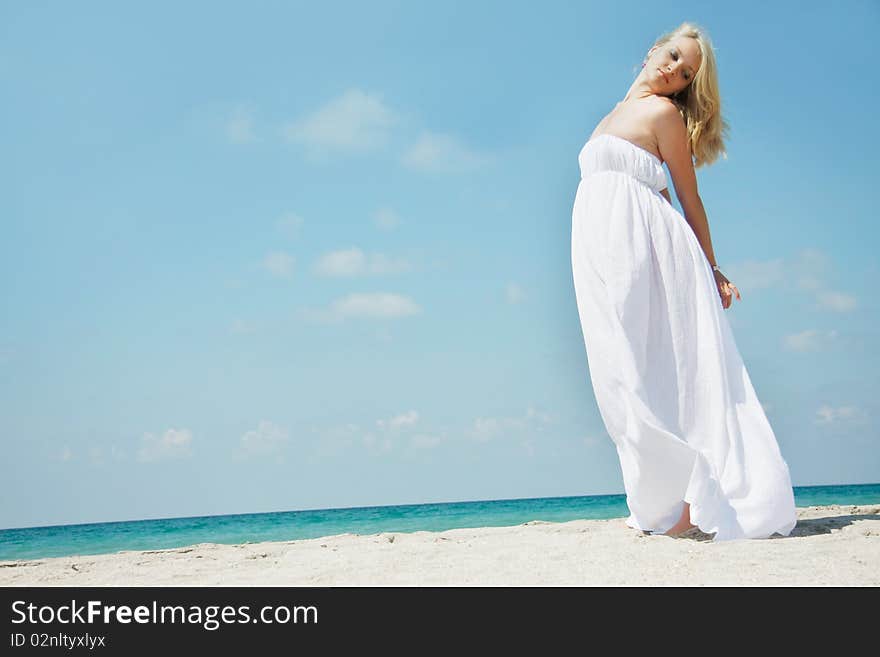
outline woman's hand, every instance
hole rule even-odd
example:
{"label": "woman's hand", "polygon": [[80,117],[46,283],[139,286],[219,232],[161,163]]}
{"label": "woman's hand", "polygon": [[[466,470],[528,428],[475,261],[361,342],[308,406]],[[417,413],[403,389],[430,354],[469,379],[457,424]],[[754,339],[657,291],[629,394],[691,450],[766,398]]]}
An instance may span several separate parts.
{"label": "woman's hand", "polygon": [[733,294],[734,292],[737,299],[741,300],[740,292],[735,285],[728,280],[724,274],[717,270],[713,270],[716,282],[721,299],[723,308],[725,309],[729,308],[732,302]]}

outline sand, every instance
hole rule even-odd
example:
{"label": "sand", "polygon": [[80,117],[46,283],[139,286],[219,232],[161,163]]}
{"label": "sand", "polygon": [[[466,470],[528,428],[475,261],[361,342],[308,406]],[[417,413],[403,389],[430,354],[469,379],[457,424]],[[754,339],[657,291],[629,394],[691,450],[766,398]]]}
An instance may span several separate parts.
{"label": "sand", "polygon": [[535,520],[514,526],[456,529],[439,532],[344,534],[312,539],[227,545],[204,543],[184,548],[0,562],[0,586],[262,586],[545,586],[639,586],[643,585],[708,586],[877,586],[880,582],[880,505],[844,506],[835,505],[798,508],[798,524],[789,537],[715,542],[698,531],[686,537],[651,536],[625,526],[623,518],[558,522]]}

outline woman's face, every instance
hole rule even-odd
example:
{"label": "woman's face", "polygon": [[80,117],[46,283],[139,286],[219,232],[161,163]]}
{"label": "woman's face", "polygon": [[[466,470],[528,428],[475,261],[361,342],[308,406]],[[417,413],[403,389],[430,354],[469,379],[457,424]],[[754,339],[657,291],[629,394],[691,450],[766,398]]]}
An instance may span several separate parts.
{"label": "woman's face", "polygon": [[701,63],[702,58],[697,41],[689,37],[678,37],[650,51],[644,67],[644,73],[652,89],[658,94],[666,96],[671,96],[687,87],[692,81]]}

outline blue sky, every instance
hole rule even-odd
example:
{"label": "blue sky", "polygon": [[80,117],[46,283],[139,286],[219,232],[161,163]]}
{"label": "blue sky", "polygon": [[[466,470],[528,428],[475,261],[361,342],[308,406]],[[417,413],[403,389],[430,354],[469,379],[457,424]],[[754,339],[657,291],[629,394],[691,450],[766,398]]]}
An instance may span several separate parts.
{"label": "blue sky", "polygon": [[731,126],[727,159],[697,173],[718,262],[743,293],[726,312],[747,367],[797,485],[880,482],[877,329],[878,213],[874,203],[878,166],[876,38],[880,14],[877,2],[813,3],[405,2],[3,3],[0,9],[0,76],[3,98],[0,284],[1,527],[313,508],[623,492],[619,464],[594,402],[571,276],[569,222],[578,179],[577,154],[597,123],[625,94],[655,36],[688,19],[707,27],[716,47],[725,115]]}

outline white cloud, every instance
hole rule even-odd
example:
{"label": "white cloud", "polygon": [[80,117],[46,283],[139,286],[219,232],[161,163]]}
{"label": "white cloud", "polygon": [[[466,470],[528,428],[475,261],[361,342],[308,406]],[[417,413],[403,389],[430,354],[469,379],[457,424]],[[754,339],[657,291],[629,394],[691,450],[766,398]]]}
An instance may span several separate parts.
{"label": "white cloud", "polygon": [[315,266],[315,271],[318,275],[334,277],[349,277],[354,276],[398,273],[408,271],[412,266],[404,259],[393,259],[381,254],[375,253],[367,255],[360,249],[356,247],[334,251],[321,256]]}
{"label": "white cloud", "polygon": [[[371,449],[386,452],[392,450],[396,441],[399,440],[412,430],[419,421],[419,412],[411,410],[386,419],[380,419],[375,422],[376,430],[365,432],[362,437],[363,444]],[[434,446],[436,438],[423,433],[410,438],[410,445],[416,447],[427,447]]]}
{"label": "white cloud", "polygon": [[411,448],[420,449],[430,449],[436,447],[442,442],[442,438],[438,435],[418,434],[412,437],[410,441]]}
{"label": "white cloud", "polygon": [[359,248],[351,247],[353,248],[334,251],[321,256],[315,266],[315,272],[320,275],[341,277],[346,276],[353,276],[363,272],[366,262],[366,256]]}
{"label": "white cloud", "polygon": [[243,107],[238,107],[227,121],[225,127],[226,138],[233,143],[240,144],[251,143],[257,140],[250,111]]}
{"label": "white cloud", "polygon": [[[120,461],[126,458],[126,452],[115,445],[106,446],[96,445],[90,445],[88,446],[83,446],[82,454],[84,454],[90,464],[100,466],[105,464],[107,460],[116,461]],[[78,459],[78,454],[66,445],[56,456],[62,461],[70,461]]]}
{"label": "white cloud", "polygon": [[842,421],[861,422],[867,420],[867,413],[863,410],[854,405],[849,405],[834,407],[826,404],[817,409],[815,422],[819,424],[824,424],[837,423]]}
{"label": "white cloud", "polygon": [[252,322],[240,319],[235,319],[230,326],[229,332],[234,335],[254,334],[256,330],[256,325]]}
{"label": "white cloud", "polygon": [[423,132],[412,147],[403,155],[402,160],[405,165],[414,169],[439,172],[461,172],[474,170],[490,162],[490,157],[472,150],[456,137],[451,135]]}
{"label": "white cloud", "polygon": [[[389,452],[393,447],[395,442],[410,433],[420,421],[420,414],[415,410],[410,410],[387,419],[376,420],[377,432],[364,435],[364,444],[371,448]],[[433,432],[429,433],[423,431],[410,436],[408,446],[412,449],[432,449],[443,442],[443,435]]]}
{"label": "white cloud", "polygon": [[344,442],[350,442],[360,431],[359,425],[352,423],[348,423],[331,430],[328,434],[340,439]]}
{"label": "white cloud", "polygon": [[361,427],[355,423],[346,423],[325,429],[311,428],[312,432],[317,435],[312,458],[327,458],[335,456],[340,453],[348,453],[359,440],[366,443],[374,438],[364,436]]}
{"label": "white cloud", "polygon": [[341,318],[354,317],[379,318],[393,318],[413,315],[420,312],[419,306],[409,298],[401,295],[390,293],[361,293],[359,294],[351,294],[333,303],[331,307],[334,315]]}
{"label": "white cloud", "polygon": [[780,283],[783,279],[785,270],[782,257],[775,260],[763,261],[750,260],[731,266],[729,276],[730,280],[742,290],[749,290],[772,287]]}
{"label": "white cloud", "polygon": [[822,291],[817,294],[817,305],[822,309],[837,312],[848,312],[854,309],[857,305],[856,298],[850,295],[832,291]]}
{"label": "white cloud", "polygon": [[815,329],[809,329],[801,332],[784,336],[783,340],[783,344],[786,349],[794,351],[814,351],[819,349],[824,345],[837,337],[837,330],[823,331],[819,331]]}
{"label": "white cloud", "polygon": [[525,298],[524,290],[518,285],[514,283],[510,283],[506,286],[505,293],[505,297],[508,303],[513,304],[521,303]]}
{"label": "white cloud", "polygon": [[486,442],[498,436],[505,426],[517,428],[523,425],[520,420],[511,420],[503,418],[479,417],[474,420],[473,426],[469,433],[471,437],[480,442]]}
{"label": "white cloud", "polygon": [[287,430],[266,420],[261,420],[257,429],[248,431],[240,437],[240,447],[246,454],[258,455],[273,454],[283,450],[287,443],[288,439],[288,434]]}
{"label": "white cloud", "polygon": [[823,283],[821,279],[818,275],[805,272],[795,275],[794,279],[797,287],[804,291],[811,292],[821,289]]}
{"label": "white cloud", "polygon": [[407,412],[393,417],[387,420],[377,420],[376,423],[377,427],[381,430],[390,429],[395,430],[415,425],[418,421],[419,417],[419,413],[413,409]]}
{"label": "white cloud", "polygon": [[389,208],[380,208],[374,213],[373,217],[375,225],[381,230],[390,231],[397,227],[401,222],[399,217],[395,211]]}
{"label": "white cloud", "polygon": [[373,274],[390,274],[406,272],[412,269],[410,262],[404,258],[392,258],[382,254],[374,253],[369,255],[369,258],[366,269],[366,273]]}
{"label": "white cloud", "polygon": [[849,312],[857,306],[857,299],[851,295],[829,289],[825,281],[831,269],[831,259],[823,252],[817,249],[808,248],[800,251],[794,263],[789,268],[795,277],[798,287],[814,295],[816,309],[837,312]]}
{"label": "white cloud", "polygon": [[383,452],[390,452],[393,448],[393,441],[391,436],[378,436],[374,433],[368,432],[363,435],[362,440],[363,444],[368,448]]}
{"label": "white cloud", "polygon": [[821,285],[820,281],[825,277],[830,269],[831,264],[830,259],[825,253],[817,249],[807,248],[800,251],[796,257],[795,261],[789,269],[797,278],[800,287],[808,290],[815,289]]}
{"label": "white cloud", "polygon": [[277,220],[276,227],[279,231],[288,237],[294,238],[298,236],[304,223],[304,220],[301,216],[294,213],[287,213]]}
{"label": "white cloud", "polygon": [[399,294],[378,292],[376,293],[353,293],[334,301],[325,309],[302,311],[307,318],[322,322],[338,322],[350,319],[394,319],[414,315],[421,312],[421,308],[410,298]]}
{"label": "white cloud", "polygon": [[141,445],[137,455],[138,462],[150,462],[167,459],[181,458],[191,456],[192,452],[192,443],[193,437],[191,431],[184,429],[170,429],[160,436],[155,436],[150,433],[145,433],[142,438]]}
{"label": "white cloud", "polygon": [[443,442],[446,431],[429,431],[417,428],[420,422],[420,415],[417,410],[412,409],[393,416],[376,420],[374,429],[364,428],[355,423],[348,423],[320,431],[313,427],[312,431],[319,434],[316,451],[325,456],[343,451],[347,452],[359,446],[373,452],[385,453],[393,451],[396,446],[403,445],[415,450],[434,448]]}
{"label": "white cloud", "polygon": [[857,299],[851,295],[829,289],[826,281],[831,269],[831,259],[819,249],[805,248],[787,262],[780,258],[767,261],[756,261],[750,260],[740,264],[731,266],[729,278],[743,291],[780,286],[789,290],[793,287],[814,296],[814,309],[838,312],[849,312],[857,307]]}
{"label": "white cloud", "polygon": [[395,115],[384,103],[379,94],[370,94],[358,89],[350,89],[303,119],[290,123],[284,127],[283,134],[289,140],[307,146],[312,154],[323,155],[334,153],[361,153],[381,147],[387,140],[390,128],[396,121]]}
{"label": "white cloud", "polygon": [[536,409],[532,406],[528,406],[526,414],[526,420],[534,423],[539,426],[549,424],[555,421],[554,417],[550,414]]}
{"label": "white cloud", "polygon": [[547,424],[553,423],[555,419],[550,414],[540,411],[529,405],[524,416],[520,417],[479,417],[475,419],[472,428],[466,431],[466,435],[479,442],[487,442],[501,436],[505,437],[526,430],[530,432],[542,432]]}
{"label": "white cloud", "polygon": [[264,258],[262,262],[263,268],[269,272],[275,277],[289,279],[292,275],[295,259],[287,253],[281,252],[270,252]]}

